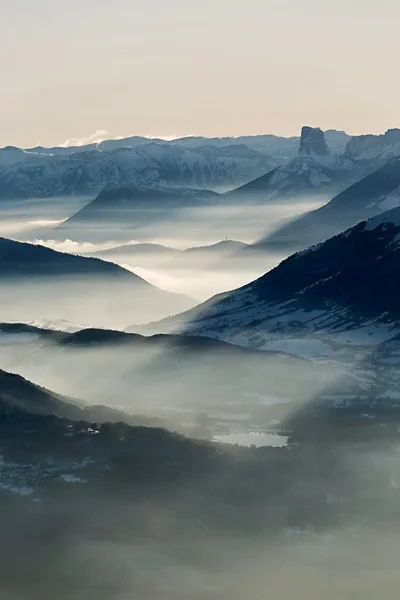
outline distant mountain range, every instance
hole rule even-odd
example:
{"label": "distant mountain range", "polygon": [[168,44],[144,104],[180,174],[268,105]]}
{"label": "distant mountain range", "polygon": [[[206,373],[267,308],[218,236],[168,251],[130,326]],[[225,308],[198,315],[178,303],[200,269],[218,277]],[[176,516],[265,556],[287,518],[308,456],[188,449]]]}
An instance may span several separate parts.
{"label": "distant mountain range", "polygon": [[[170,141],[150,139],[136,136],[119,140],[111,140],[80,147],[59,147],[47,148],[39,147],[24,149],[9,146],[0,150],[0,199],[78,195],[96,196],[107,185],[120,186],[138,183],[149,183],[163,186],[220,189],[233,188],[249,181],[285,163],[296,155],[299,142],[299,137],[285,138],[269,135],[260,135],[235,138],[209,138],[191,137]],[[334,151],[342,152],[349,138],[344,132],[327,131],[327,140]]]}
{"label": "distant mountain range", "polygon": [[14,320],[55,319],[62,318],[72,322],[96,325],[100,323],[107,323],[111,326],[122,327],[132,319],[144,322],[151,320],[162,314],[173,314],[196,303],[185,296],[160,290],[140,277],[110,262],[58,252],[42,246],[0,238],[0,275],[2,282],[2,293],[0,299],[0,308],[6,319]]}
{"label": "distant mountain range", "polygon": [[156,142],[149,140],[138,145],[117,147],[109,150],[101,147],[93,147],[86,149],[51,149],[51,152],[38,149],[28,151],[12,147],[8,147],[0,150],[0,199],[78,195],[96,196],[106,185],[123,185],[139,183],[148,183],[166,186],[187,186],[195,188],[231,188],[260,175],[284,162],[285,158],[267,157],[242,145],[232,148],[188,148],[168,142]]}
{"label": "distant mountain range", "polygon": [[[267,157],[273,156],[290,158],[297,154],[300,137],[285,137],[268,134],[222,137],[188,136],[167,141],[161,138],[148,138],[141,136],[134,136],[117,139],[106,140],[81,146],[57,147],[46,148],[39,146],[28,149],[26,151],[43,154],[68,154],[97,149],[103,151],[109,151],[123,148],[140,146],[153,143],[176,145],[188,148],[196,148],[221,149],[223,153],[235,153],[237,147],[245,146],[252,151],[259,152]],[[330,148],[335,152],[342,153],[351,137],[343,131],[327,130],[325,134]]]}
{"label": "distant mountain range", "polygon": [[319,129],[304,127],[301,135],[298,156],[286,164],[230,192],[219,194],[210,191],[179,187],[172,189],[156,183],[137,183],[108,185],[99,193],[97,197],[60,225],[54,232],[54,237],[68,237],[72,239],[98,240],[104,238],[104,230],[107,229],[107,238],[116,240],[133,239],[132,231],[164,218],[172,221],[179,217],[172,211],[178,211],[183,208],[200,207],[207,205],[241,204],[262,203],[310,199],[314,196],[318,200],[342,189],[363,176],[364,168],[351,160],[333,152],[328,148],[323,132]]}

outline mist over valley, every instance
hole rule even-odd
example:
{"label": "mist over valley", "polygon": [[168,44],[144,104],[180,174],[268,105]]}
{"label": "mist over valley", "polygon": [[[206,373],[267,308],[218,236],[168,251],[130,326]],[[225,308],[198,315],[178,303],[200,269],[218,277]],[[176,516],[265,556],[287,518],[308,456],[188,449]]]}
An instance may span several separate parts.
{"label": "mist over valley", "polygon": [[42,599],[237,599],[270,597],[316,599],[395,597],[399,582],[395,560],[400,542],[398,508],[400,477],[398,458],[400,422],[399,329],[400,130],[390,130],[383,135],[351,136],[343,132],[305,126],[299,136],[188,137],[168,141],[137,136],[68,147],[2,148],[0,154],[0,499],[3,538],[0,544],[0,594],[7,600]]}

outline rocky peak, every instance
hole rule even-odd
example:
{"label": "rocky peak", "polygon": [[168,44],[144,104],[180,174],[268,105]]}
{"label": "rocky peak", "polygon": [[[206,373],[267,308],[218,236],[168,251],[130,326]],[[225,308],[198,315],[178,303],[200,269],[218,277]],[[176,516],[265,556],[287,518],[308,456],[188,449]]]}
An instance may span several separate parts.
{"label": "rocky peak", "polygon": [[319,128],[313,128],[308,126],[304,126],[301,131],[301,135],[299,151],[299,155],[311,155],[313,154],[321,156],[327,155],[329,153],[327,145],[325,139],[323,131]]}

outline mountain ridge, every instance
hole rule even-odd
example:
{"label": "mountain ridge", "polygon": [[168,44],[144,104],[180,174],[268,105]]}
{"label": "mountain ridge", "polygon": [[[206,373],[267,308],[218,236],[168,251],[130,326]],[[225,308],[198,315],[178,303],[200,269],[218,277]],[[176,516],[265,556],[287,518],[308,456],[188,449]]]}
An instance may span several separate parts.
{"label": "mountain ridge", "polygon": [[400,316],[400,301],[397,284],[400,275],[398,258],[400,254],[400,208],[396,208],[361,223],[321,243],[292,255],[274,269],[249,284],[231,292],[217,295],[198,307],[171,319],[152,324],[145,331],[173,331],[189,334],[206,335],[241,345],[262,349],[282,348],[282,341],[292,339],[294,349],[296,340],[309,340],[308,344],[319,347],[317,354],[327,357],[336,355],[330,345],[342,349],[344,358],[357,345],[373,345],[396,334],[396,324]]}

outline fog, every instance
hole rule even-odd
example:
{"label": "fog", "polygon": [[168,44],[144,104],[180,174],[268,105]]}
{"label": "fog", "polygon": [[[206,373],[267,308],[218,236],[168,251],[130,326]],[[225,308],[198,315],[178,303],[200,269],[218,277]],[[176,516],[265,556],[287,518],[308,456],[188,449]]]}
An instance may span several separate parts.
{"label": "fog", "polygon": [[118,281],[118,277],[74,276],[60,276],[54,277],[34,277],[30,283],[29,277],[25,277],[23,282],[10,281],[2,284],[2,291],[0,299],[0,309],[3,321],[30,322],[34,321],[40,324],[46,321],[64,320],[82,327],[88,326],[122,330],[131,325],[140,325],[179,313],[196,305],[196,300],[182,294],[170,294],[146,284],[143,280],[126,280]]}
{"label": "fog", "polygon": [[112,240],[116,242],[126,243],[132,240],[146,241],[181,248],[215,243],[226,238],[237,239],[250,243],[254,242],[262,236],[273,231],[287,220],[308,211],[319,207],[329,201],[329,196],[299,201],[266,204],[254,203],[250,200],[240,204],[206,203],[195,206],[172,206],[167,209],[151,208],[119,207],[116,211],[112,208],[102,208],[101,212],[95,212],[78,219],[79,214],[59,228],[56,240],[71,239],[75,241],[102,243]]}
{"label": "fog", "polygon": [[15,199],[7,201],[1,199],[0,206],[0,236],[8,237],[12,237],[23,240],[31,236],[36,236],[54,228],[65,220],[75,212],[84,206],[88,202],[88,198],[83,196],[73,196],[66,198],[62,197],[48,198],[38,198],[22,200]]}
{"label": "fog", "polygon": [[382,595],[395,599],[400,581],[397,560],[400,539],[397,506],[398,492],[390,482],[398,473],[394,451],[371,441],[328,449],[335,454],[332,462],[325,446],[308,445],[302,451],[293,449],[278,461],[275,449],[267,462],[258,454],[236,455],[236,463],[257,471],[262,467],[271,488],[265,493],[263,484],[252,490],[256,479],[235,467],[244,479],[245,488],[216,472],[199,475],[195,470],[187,480],[161,483],[149,487],[140,482],[128,494],[120,484],[113,490],[105,484],[86,489],[47,492],[44,500],[27,514],[19,503],[5,504],[2,515],[3,531],[11,537],[3,536],[0,546],[0,591],[6,600],[38,599],[55,597],[84,599],[177,598],[240,600],[245,597],[261,600],[266,597],[334,600],[338,598],[372,600]]}
{"label": "fog", "polygon": [[193,433],[194,428],[201,426],[206,437],[230,432],[277,429],[272,423],[278,423],[310,400],[335,389],[342,393],[344,389],[357,393],[358,389],[354,381],[337,369],[322,366],[318,368],[309,362],[282,354],[261,354],[205,339],[159,336],[144,338],[134,335],[108,340],[95,332],[88,331],[86,336],[74,336],[54,340],[53,336],[42,338],[36,333],[29,334],[0,333],[0,368],[20,374],[28,380],[62,395],[81,399],[94,405],[105,404],[132,414],[142,414],[163,419],[167,426]]}
{"label": "fog", "polygon": [[[359,403],[370,392],[353,372],[369,368],[358,356],[352,364],[316,364],[289,354],[256,352],[205,338],[157,335],[149,338],[85,329],[91,327],[120,330],[181,312],[210,297],[249,282],[276,266],[287,254],[257,251],[251,244],[319,203],[192,207],[154,213],[147,219],[130,220],[125,230],[112,222],[65,228],[66,221],[91,199],[77,197],[1,203],[0,235],[33,244],[25,250],[6,246],[0,257],[0,369],[26,378],[0,391],[0,496],[2,539],[0,546],[0,595],[6,600],[88,599],[211,599],[276,598],[372,600],[379,595],[396,598],[400,582],[396,559],[400,545],[398,509],[400,474],[398,463],[400,416],[397,410],[372,408],[360,416]],[[55,416],[29,410],[30,394],[48,393],[24,387],[30,382],[50,391]],[[71,422],[56,408],[64,403],[93,410],[93,422]],[[39,265],[34,250],[44,247],[69,254],[62,262],[52,255]],[[85,263],[67,260],[69,255],[102,259]],[[343,403],[345,397],[356,399],[354,411]],[[104,407],[120,410],[112,420]],[[256,434],[271,443],[252,443]],[[232,444],[218,445],[215,441],[231,439]],[[49,331],[23,326],[26,322]],[[16,413],[8,407],[17,402]]]}
{"label": "fog", "polygon": [[[199,303],[220,292],[237,288],[253,280],[277,265],[287,256],[284,252],[259,253],[243,245],[255,243],[261,236],[274,231],[297,215],[323,204],[328,199],[322,198],[299,202],[264,205],[247,203],[243,205],[211,205],[158,211],[129,209],[129,229],[124,230],[123,220],[113,224],[113,213],[105,222],[71,226],[64,231],[58,227],[92,200],[87,197],[68,197],[2,202],[0,208],[0,235],[45,246],[58,251],[97,257],[120,265],[163,290],[188,296]],[[132,317],[123,310],[117,318],[112,319],[112,300],[108,302],[107,317],[100,308],[97,316],[92,302],[89,311],[85,309],[86,301],[81,302],[81,288],[69,280],[57,294],[53,288],[53,280],[30,284],[28,296],[30,308],[25,315],[26,306],[10,306],[9,297],[18,293],[22,299],[24,295],[21,288],[9,287],[2,303],[3,319],[31,321],[63,319],[85,325],[123,328],[179,312],[182,308],[169,305],[163,310],[143,310],[144,300],[138,299],[142,307],[132,306]],[[242,243],[244,248],[207,247],[230,239]],[[157,252],[144,248],[140,252],[141,244],[163,246]],[[201,247],[197,255],[183,252],[196,247]],[[34,297],[41,297],[43,305],[40,311]],[[115,249],[111,256],[104,251]],[[138,246],[134,253],[129,246]],[[107,302],[105,297],[100,303]]]}

